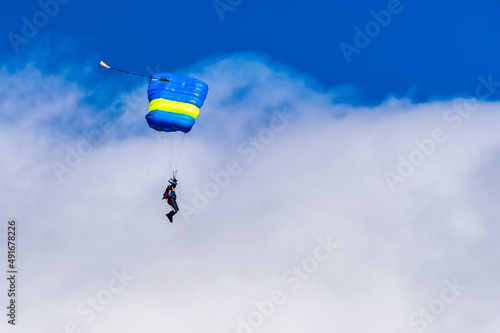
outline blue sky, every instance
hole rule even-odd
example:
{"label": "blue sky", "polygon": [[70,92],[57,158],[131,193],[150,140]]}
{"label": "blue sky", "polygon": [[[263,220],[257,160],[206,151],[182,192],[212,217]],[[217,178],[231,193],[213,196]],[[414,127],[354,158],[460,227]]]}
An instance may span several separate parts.
{"label": "blue sky", "polygon": [[[143,3],[124,1],[119,3],[102,1],[65,1],[57,8],[49,6],[56,14],[40,27],[39,32],[25,44],[19,44],[19,52],[15,53],[7,35],[10,31],[22,37],[23,16],[33,23],[33,18],[42,8],[38,1],[9,1],[9,10],[2,12],[3,39],[1,60],[12,61],[10,66],[19,68],[41,48],[55,61],[60,59],[78,64],[103,59],[117,67],[143,72],[145,67],[159,64],[163,70],[174,71],[211,57],[231,54],[235,52],[256,52],[313,77],[324,90],[341,85],[351,85],[357,92],[354,102],[368,104],[381,102],[389,95],[408,96],[418,101],[473,95],[478,75],[499,74],[496,60],[500,58],[500,39],[494,32],[500,30],[500,24],[496,17],[500,11],[500,4],[493,0],[484,0],[473,3],[466,1],[428,1],[424,0],[380,1],[287,1],[225,1],[150,1]],[[367,45],[359,49],[348,63],[340,47],[341,42],[355,46],[355,26],[363,30],[375,19],[371,12],[380,13],[391,6],[396,7],[384,27],[380,25]],[[55,65],[49,61],[45,65],[49,69]],[[496,99],[500,96],[497,92],[489,98]]]}
{"label": "blue sky", "polygon": [[[155,332],[316,333],[443,333],[498,332],[500,328],[498,288],[500,167],[499,3],[495,1],[300,1],[220,0],[198,1],[105,2],[72,0],[10,1],[0,15],[2,26],[0,61],[0,258],[5,258],[7,221],[15,220],[20,231],[16,240],[19,272],[17,326],[0,321],[1,332],[103,332],[118,333]],[[169,150],[163,145],[165,137],[146,126],[148,80],[97,67],[100,59],[115,67],[148,74],[152,71],[172,72],[201,79],[211,87],[192,131],[186,135],[179,164],[178,212],[171,225],[164,215],[170,210],[161,198],[169,177]],[[0,280],[0,305],[9,303],[7,279]]]}

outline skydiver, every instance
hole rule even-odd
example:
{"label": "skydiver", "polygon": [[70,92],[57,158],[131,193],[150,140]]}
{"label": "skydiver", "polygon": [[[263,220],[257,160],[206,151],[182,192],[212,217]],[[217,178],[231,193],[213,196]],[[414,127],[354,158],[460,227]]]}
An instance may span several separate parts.
{"label": "skydiver", "polygon": [[176,196],[175,189],[177,185],[177,181],[174,175],[174,178],[173,178],[169,180],[169,184],[164,192],[162,200],[166,199],[168,204],[172,207],[172,209],[166,216],[172,224],[173,220],[173,216],[179,211],[179,208],[176,202]]}

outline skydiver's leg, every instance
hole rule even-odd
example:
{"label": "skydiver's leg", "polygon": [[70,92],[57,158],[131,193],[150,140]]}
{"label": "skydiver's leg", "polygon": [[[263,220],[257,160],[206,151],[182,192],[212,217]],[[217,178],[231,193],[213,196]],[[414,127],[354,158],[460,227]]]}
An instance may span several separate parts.
{"label": "skydiver's leg", "polygon": [[172,218],[174,214],[175,215],[178,210],[178,207],[175,201],[168,201],[168,204],[171,206],[172,210],[168,213],[166,215],[168,219],[172,224],[173,220]]}
{"label": "skydiver's leg", "polygon": [[170,204],[173,210],[170,212],[172,213],[171,216],[175,215],[179,210],[179,208],[176,202],[177,201],[174,201],[171,203]]}
{"label": "skydiver's leg", "polygon": [[173,222],[172,218],[179,210],[178,206],[176,202],[177,201],[171,201],[173,202],[169,202],[169,204],[172,208],[172,210],[167,214],[166,214],[170,222]]}

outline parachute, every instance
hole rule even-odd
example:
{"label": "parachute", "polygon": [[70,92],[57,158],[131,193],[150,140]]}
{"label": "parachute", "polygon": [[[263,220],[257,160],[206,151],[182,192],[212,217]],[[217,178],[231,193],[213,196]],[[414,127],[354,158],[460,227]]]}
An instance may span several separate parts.
{"label": "parachute", "polygon": [[170,170],[175,178],[183,147],[185,134],[191,131],[196,119],[205,100],[208,90],[207,84],[200,80],[168,73],[157,73],[152,75],[148,89],[148,94],[149,104],[148,111],[145,117],[149,127],[159,132],[166,132],[157,136],[163,147],[166,156],[170,163]]}
{"label": "parachute", "polygon": [[152,75],[148,90],[149,107],[146,119],[149,126],[157,131],[164,132],[171,132],[180,131],[186,133],[190,131],[193,126],[207,95],[208,89],[207,84],[200,80],[192,78],[166,73],[157,73]]}
{"label": "parachute", "polygon": [[101,60],[99,67],[111,69],[126,73],[150,78],[150,82],[148,88],[148,94],[149,104],[148,111],[145,117],[149,127],[162,134],[158,136],[166,155],[170,152],[170,166],[172,174],[175,176],[181,153],[185,134],[191,131],[196,119],[205,100],[208,92],[208,85],[203,81],[193,78],[166,73],[156,73],[150,76],[126,71],[109,66]]}

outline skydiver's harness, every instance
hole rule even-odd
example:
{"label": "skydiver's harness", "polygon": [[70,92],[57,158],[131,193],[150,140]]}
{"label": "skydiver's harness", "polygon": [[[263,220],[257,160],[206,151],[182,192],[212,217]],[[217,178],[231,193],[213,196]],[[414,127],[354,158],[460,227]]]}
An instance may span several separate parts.
{"label": "skydiver's harness", "polygon": [[163,196],[163,199],[167,199],[168,202],[175,202],[176,198],[175,188],[171,185],[168,185],[165,192]]}

